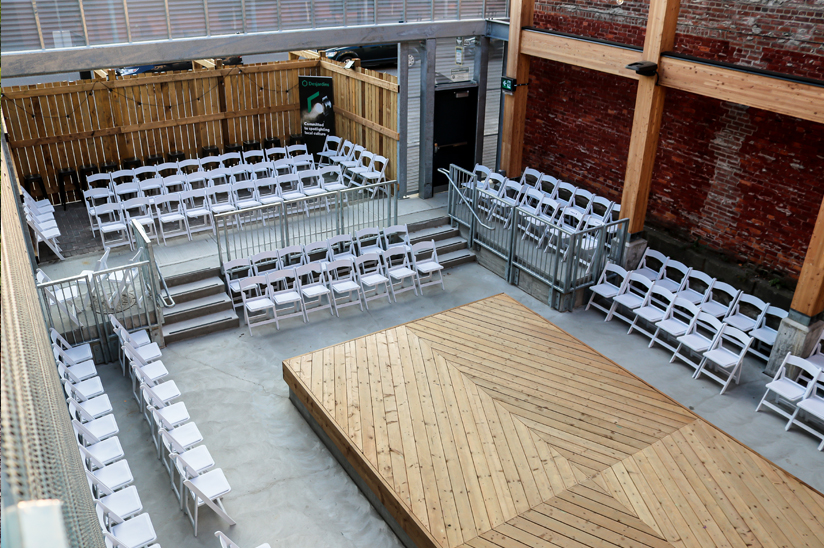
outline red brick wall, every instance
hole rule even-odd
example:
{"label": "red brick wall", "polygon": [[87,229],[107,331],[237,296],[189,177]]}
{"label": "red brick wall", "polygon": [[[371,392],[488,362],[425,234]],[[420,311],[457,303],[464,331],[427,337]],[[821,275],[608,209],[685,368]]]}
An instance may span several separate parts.
{"label": "red brick wall", "polygon": [[[749,262],[780,275],[797,278],[824,192],[824,125],[668,89],[646,224],[667,230],[688,242],[697,240],[737,261]],[[527,116],[524,163],[620,201],[635,99],[634,81],[535,58],[532,63]],[[676,49],[683,53],[824,79],[824,47],[810,42],[824,42],[824,5],[791,1],[775,7],[760,3],[722,3],[716,1],[683,3]],[[536,1],[535,26],[642,46],[647,4],[643,2],[605,8],[603,2]],[[793,10],[800,14],[795,24],[790,22]]]}

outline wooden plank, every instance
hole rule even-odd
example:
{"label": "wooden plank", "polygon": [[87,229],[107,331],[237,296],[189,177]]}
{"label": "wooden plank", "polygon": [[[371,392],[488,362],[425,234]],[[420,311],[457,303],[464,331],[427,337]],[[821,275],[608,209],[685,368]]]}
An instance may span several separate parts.
{"label": "wooden plank", "polygon": [[523,29],[520,34],[521,53],[527,55],[607,73],[633,79],[640,78],[634,71],[626,69],[625,65],[642,60],[641,52],[637,50],[546,33],[529,29]]}
{"label": "wooden plank", "polygon": [[[345,118],[349,119],[361,125],[377,132],[396,141],[399,140],[399,132],[387,128],[360,115],[346,110],[336,105],[332,108],[334,108],[335,113],[340,115]],[[374,142],[370,145],[374,148]]]}
{"label": "wooden plank", "polygon": [[819,209],[818,215],[807,250],[797,286],[793,296],[791,308],[811,318],[824,311],[824,199]]}
{"label": "wooden plank", "polygon": [[320,63],[320,67],[330,72],[344,75],[348,79],[353,79],[361,81],[380,88],[398,93],[399,89],[398,83],[384,80],[376,77],[360,73],[340,67],[336,63],[326,60],[322,60]]}

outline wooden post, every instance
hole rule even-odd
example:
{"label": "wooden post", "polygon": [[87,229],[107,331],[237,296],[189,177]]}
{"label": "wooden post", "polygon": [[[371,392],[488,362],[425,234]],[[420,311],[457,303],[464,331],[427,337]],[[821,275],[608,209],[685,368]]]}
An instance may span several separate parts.
{"label": "wooden post", "polygon": [[[228,91],[231,95],[231,81],[229,80],[229,76],[222,76],[218,71],[217,76],[219,78],[218,93],[219,108],[221,113],[227,113],[227,86],[229,89]],[[230,121],[226,118],[221,118],[221,130],[224,149],[224,152],[226,145],[233,144],[233,139],[230,139],[229,132],[229,127]],[[223,69],[222,61],[218,61],[217,70]],[[230,123],[234,124],[234,120]]]}
{"label": "wooden post", "polygon": [[[665,88],[657,85],[658,76],[643,76],[639,79],[621,208],[622,218],[629,218],[629,232],[633,234],[641,232],[644,226],[651,180],[657,148],[665,97]],[[660,65],[661,53],[672,49],[680,5],[680,0],[651,0],[642,60],[651,61]]]}
{"label": "wooden post", "polygon": [[521,53],[520,39],[522,27],[531,26],[533,22],[534,0],[512,0],[510,11],[510,24],[507,54],[506,75],[516,79],[518,85],[512,95],[505,96],[501,154],[501,166],[511,178],[521,175],[523,151],[524,131],[528,92],[527,86],[520,84],[527,84],[529,79],[530,57]]}
{"label": "wooden post", "polygon": [[791,305],[791,309],[811,319],[824,311],[824,202],[823,200],[805,258]]}

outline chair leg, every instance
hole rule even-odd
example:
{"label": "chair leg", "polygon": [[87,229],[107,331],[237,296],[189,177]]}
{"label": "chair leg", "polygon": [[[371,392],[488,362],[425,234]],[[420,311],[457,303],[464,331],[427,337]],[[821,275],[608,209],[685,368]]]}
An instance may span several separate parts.
{"label": "chair leg", "polygon": [[660,331],[660,328],[656,328],[656,330],[648,346],[648,348],[652,348],[656,341],[656,339]]}
{"label": "chair leg", "polygon": [[759,411],[763,404],[766,399],[766,398],[770,391],[768,388],[760,401],[755,411],[756,413],[759,412]]}
{"label": "chair leg", "polygon": [[604,321],[607,322],[611,321],[615,312],[618,303],[614,301],[613,301],[608,312],[606,317]]}
{"label": "chair leg", "polygon": [[[794,412],[785,426],[785,431],[789,431],[793,424],[800,410],[797,406]],[[766,393],[765,396],[766,398]]]}
{"label": "chair leg", "polygon": [[669,362],[669,363],[673,363],[673,362],[676,358],[678,356],[678,352],[679,352],[682,346],[682,343],[679,343]]}
{"label": "chair leg", "polygon": [[703,357],[696,371],[693,375],[693,379],[698,379],[705,366],[707,359],[706,357]]}

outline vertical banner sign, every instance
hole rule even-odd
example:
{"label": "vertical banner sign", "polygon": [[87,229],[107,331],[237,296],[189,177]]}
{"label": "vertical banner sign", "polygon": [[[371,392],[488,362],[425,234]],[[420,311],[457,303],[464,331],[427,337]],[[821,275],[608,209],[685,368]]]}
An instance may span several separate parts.
{"label": "vertical banner sign", "polygon": [[333,78],[329,77],[309,76],[298,76],[302,136],[310,154],[322,151],[326,136],[335,136],[335,115],[333,109]]}

